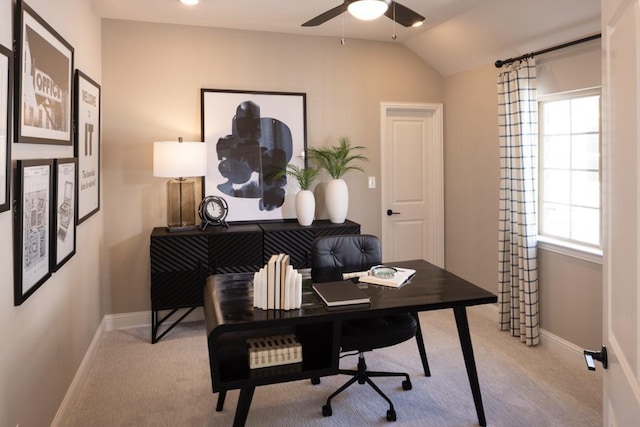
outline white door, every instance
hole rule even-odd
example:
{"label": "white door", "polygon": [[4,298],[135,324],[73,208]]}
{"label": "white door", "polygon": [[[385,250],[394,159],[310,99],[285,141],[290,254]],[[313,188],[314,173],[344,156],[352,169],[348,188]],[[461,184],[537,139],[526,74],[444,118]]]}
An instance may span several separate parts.
{"label": "white door", "polygon": [[392,103],[383,102],[381,106],[381,163],[382,237],[383,261],[423,259],[444,268],[444,211],[443,188],[443,121],[442,104]]}
{"label": "white door", "polygon": [[604,52],[603,61],[603,116],[604,190],[605,258],[603,284],[604,342],[607,347],[608,359],[608,369],[604,371],[604,426],[626,426],[639,425],[640,416],[640,276],[638,268],[640,264],[640,158],[640,74],[639,62],[640,58],[640,0],[602,0],[602,40]]}

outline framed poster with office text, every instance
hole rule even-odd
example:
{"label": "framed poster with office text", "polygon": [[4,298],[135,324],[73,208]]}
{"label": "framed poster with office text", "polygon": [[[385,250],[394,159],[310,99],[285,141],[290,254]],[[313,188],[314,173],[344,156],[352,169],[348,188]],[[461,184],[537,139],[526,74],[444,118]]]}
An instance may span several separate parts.
{"label": "framed poster with office text", "polygon": [[76,219],[78,225],[99,211],[100,207],[100,117],[101,87],[80,70],[76,70],[74,89],[75,95],[75,155],[78,161],[77,174],[77,181],[78,185]]}
{"label": "framed poster with office text", "polygon": [[76,229],[75,212],[76,208],[75,201],[77,176],[76,172],[77,162],[76,158],[68,158],[54,160],[54,174],[53,199],[55,203],[52,210],[51,244],[51,254],[52,270],[55,272],[75,254],[76,250]]}
{"label": "framed poster with office text", "polygon": [[53,173],[53,160],[18,160],[16,168],[15,189],[14,236],[14,305],[20,305],[40,287],[51,275],[50,248],[51,207],[52,201]]}
{"label": "framed poster with office text", "polygon": [[17,50],[15,79],[16,85],[15,108],[16,130],[16,142],[23,143],[72,145],[72,95],[74,48],[65,40],[30,7],[22,0],[18,0],[18,5],[15,28],[15,45]]}
{"label": "framed poster with office text", "polygon": [[6,211],[10,209],[10,193],[11,171],[10,167],[11,161],[11,105],[12,83],[11,79],[12,73],[12,64],[13,52],[0,44],[0,212]]}
{"label": "framed poster with office text", "polygon": [[296,182],[281,174],[289,163],[301,167],[305,166],[304,154],[306,150],[306,93],[244,91],[233,90],[201,89],[202,139],[207,145],[208,167],[203,186],[204,196],[218,196],[224,198],[228,205],[227,221],[281,220],[295,217],[295,194],[298,188]]}

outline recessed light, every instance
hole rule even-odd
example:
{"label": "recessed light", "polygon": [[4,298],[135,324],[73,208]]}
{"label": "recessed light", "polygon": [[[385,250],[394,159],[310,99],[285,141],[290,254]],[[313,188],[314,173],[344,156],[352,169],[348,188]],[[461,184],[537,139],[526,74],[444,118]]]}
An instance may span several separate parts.
{"label": "recessed light", "polygon": [[199,0],[180,0],[180,2],[186,5],[194,5],[198,4]]}

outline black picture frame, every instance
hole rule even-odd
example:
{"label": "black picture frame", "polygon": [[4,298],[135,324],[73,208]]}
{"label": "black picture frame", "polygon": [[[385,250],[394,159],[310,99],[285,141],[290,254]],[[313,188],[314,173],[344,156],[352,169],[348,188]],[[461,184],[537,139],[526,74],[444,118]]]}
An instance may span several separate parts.
{"label": "black picture frame", "polygon": [[306,93],[290,92],[273,92],[219,89],[201,89],[201,138],[207,145],[208,169],[203,181],[203,196],[217,196],[225,199],[229,207],[227,221],[232,222],[281,220],[296,218],[295,205],[296,181],[278,175],[289,163],[303,168],[306,164],[305,155],[307,146],[306,105]]}
{"label": "black picture frame", "polygon": [[20,143],[72,145],[72,99],[74,60],[74,48],[63,38],[23,0],[17,0],[17,13],[14,27],[16,52],[15,71],[15,130],[16,142]]}
{"label": "black picture frame", "polygon": [[74,84],[75,101],[74,105],[75,141],[74,154],[78,161],[77,174],[78,187],[76,202],[76,224],[81,224],[100,210],[100,157],[101,95],[101,86],[80,70],[76,70]]}
{"label": "black picture frame", "polygon": [[32,160],[20,160],[16,162],[14,226],[14,305],[20,305],[36,291],[51,275],[50,241],[51,231],[51,213],[53,181],[53,159],[34,159]]}
{"label": "black picture frame", "polygon": [[75,201],[77,193],[77,158],[54,159],[54,171],[53,200],[55,204],[51,210],[51,257],[52,271],[54,272],[60,269],[76,252],[76,205]]}
{"label": "black picture frame", "polygon": [[4,212],[10,210],[11,190],[11,120],[12,102],[13,52],[4,46],[0,45],[0,212]]}

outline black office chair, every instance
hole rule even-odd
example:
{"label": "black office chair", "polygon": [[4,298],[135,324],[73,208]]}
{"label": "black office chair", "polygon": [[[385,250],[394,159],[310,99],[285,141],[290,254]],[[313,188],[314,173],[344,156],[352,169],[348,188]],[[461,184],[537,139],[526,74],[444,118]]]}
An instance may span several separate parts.
{"label": "black office chair", "polygon": [[[416,337],[425,375],[430,376],[428,364],[417,313],[408,313],[344,321],[342,327],[341,352],[357,351],[359,357],[356,371],[339,369],[339,373],[353,376],[346,383],[329,396],[322,410],[323,416],[332,416],[331,400],[356,381],[360,384],[368,384],[390,404],[386,417],[388,421],[396,421],[396,413],[392,402],[375,384],[370,378],[375,377],[403,376],[402,388],[409,391],[412,387],[408,373],[368,371],[365,360],[364,352],[395,345],[410,339]],[[341,235],[320,237],[313,241],[311,253],[312,278],[315,283],[321,282],[341,280],[343,272],[363,271],[373,266],[381,263],[381,247],[378,237],[370,235]],[[313,384],[319,383],[319,379],[312,379]]]}

